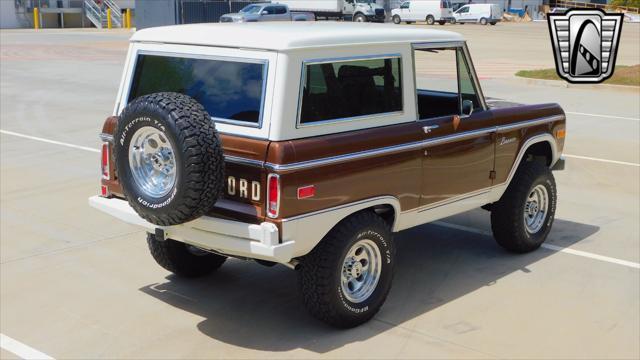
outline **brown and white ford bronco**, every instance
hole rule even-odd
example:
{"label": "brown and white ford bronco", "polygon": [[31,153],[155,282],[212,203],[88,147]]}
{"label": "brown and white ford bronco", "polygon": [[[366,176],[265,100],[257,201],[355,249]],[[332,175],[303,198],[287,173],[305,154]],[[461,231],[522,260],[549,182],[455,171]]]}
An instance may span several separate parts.
{"label": "brown and white ford bronco", "polygon": [[545,241],[555,217],[556,189],[552,169],[561,169],[565,132],[565,114],[558,104],[522,105],[485,100],[463,37],[451,32],[381,25],[319,22],[313,23],[202,24],[154,28],[138,31],[132,39],[113,115],[106,120],[103,130],[101,195],[89,198],[90,205],[119,219],[146,229],[150,253],[161,266],[178,275],[192,277],[207,275],[221,266],[227,258],[253,259],[264,265],[283,264],[298,271],[303,301],[312,315],[336,327],[352,327],[367,321],[380,309],[391,287],[395,262],[393,233],[481,206],[491,212],[492,231],[500,247],[519,253],[535,250]]}

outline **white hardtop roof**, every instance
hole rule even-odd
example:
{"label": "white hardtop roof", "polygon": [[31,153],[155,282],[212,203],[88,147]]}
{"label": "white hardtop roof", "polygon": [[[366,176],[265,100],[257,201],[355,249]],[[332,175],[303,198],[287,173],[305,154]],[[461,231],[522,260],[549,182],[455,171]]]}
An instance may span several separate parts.
{"label": "white hardtop roof", "polygon": [[327,21],[307,22],[299,21],[295,22],[275,22],[200,24],[179,25],[150,28],[138,31],[132,36],[131,41],[136,42],[151,42],[196,45],[285,51],[291,49],[366,44],[463,41],[461,34],[448,31],[434,30],[410,26],[400,26],[388,24],[360,23]]}

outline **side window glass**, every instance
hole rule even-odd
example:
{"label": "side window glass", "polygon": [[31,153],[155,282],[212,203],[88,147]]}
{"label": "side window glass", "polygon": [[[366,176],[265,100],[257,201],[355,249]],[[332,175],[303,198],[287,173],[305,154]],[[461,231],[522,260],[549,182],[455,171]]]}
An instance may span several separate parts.
{"label": "side window glass", "polygon": [[278,6],[280,7],[276,7],[276,14],[286,14],[286,8],[282,6]]}
{"label": "side window glass", "polygon": [[457,54],[458,70],[459,76],[460,92],[461,98],[463,102],[467,100],[472,102],[474,111],[478,112],[477,111],[481,110],[481,107],[478,95],[475,86],[471,72],[467,63],[466,58],[462,49],[458,49]]}
{"label": "side window glass", "polygon": [[419,119],[424,119],[459,114],[460,110],[457,73],[456,56],[456,50],[452,48],[447,49],[416,49],[414,52],[415,66],[415,70]]}
{"label": "side window glass", "polygon": [[275,8],[273,7],[265,7],[263,11],[265,11],[270,15],[276,14],[275,13]]}
{"label": "side window glass", "polygon": [[414,52],[417,95],[417,103],[419,119],[426,119],[445,116],[469,114],[468,101],[472,103],[474,113],[483,110],[465,54],[461,48],[451,48],[435,49],[416,49]]}
{"label": "side window glass", "polygon": [[343,61],[328,63],[306,64],[302,86],[302,100],[299,117],[299,124],[306,124],[322,121],[345,119],[363,116],[401,111],[403,103],[402,96],[400,57]]}
{"label": "side window glass", "polygon": [[406,3],[402,3],[401,8],[404,9],[408,9],[410,4],[409,2],[404,2]]}

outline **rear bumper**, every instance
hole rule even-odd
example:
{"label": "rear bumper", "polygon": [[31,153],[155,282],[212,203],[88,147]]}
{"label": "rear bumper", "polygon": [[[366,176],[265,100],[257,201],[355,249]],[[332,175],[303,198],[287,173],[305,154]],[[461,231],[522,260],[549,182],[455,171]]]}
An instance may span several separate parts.
{"label": "rear bumper", "polygon": [[152,224],[140,217],[129,205],[125,200],[104,198],[99,196],[89,197],[89,205],[130,224],[140,227],[150,233],[155,233],[157,229],[164,231],[165,237],[190,244],[208,250],[212,250],[223,254],[264,260],[281,263],[286,263],[292,260],[295,244],[294,240],[281,243],[278,229],[275,224],[266,222],[259,224],[251,224],[204,216],[188,223],[171,226],[160,226]]}

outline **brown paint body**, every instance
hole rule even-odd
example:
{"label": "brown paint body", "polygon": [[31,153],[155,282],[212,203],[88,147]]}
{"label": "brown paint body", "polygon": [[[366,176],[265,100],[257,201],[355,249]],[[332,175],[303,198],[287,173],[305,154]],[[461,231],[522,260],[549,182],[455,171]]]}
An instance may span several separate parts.
{"label": "brown paint body", "polygon": [[[521,147],[527,139],[540,134],[552,134],[565,127],[564,116],[559,121],[496,133],[496,127],[557,115],[564,115],[557,103],[496,108],[475,112],[471,116],[462,118],[456,127],[454,115],[382,127],[287,141],[273,142],[224,134],[220,135],[225,155],[280,165],[285,165],[419,142],[427,140],[477,132],[478,134],[376,156],[296,170],[270,171],[267,167],[226,162],[226,177],[260,182],[261,197],[258,201],[227,194],[214,206],[209,215],[251,223],[271,221],[279,225],[282,219],[369,198],[387,195],[398,198],[402,212],[439,202],[506,182]],[[266,179],[269,172],[279,173],[281,182],[281,198],[279,219],[270,219],[265,216]],[[102,180],[113,196],[122,197],[122,189],[114,172],[111,180]],[[297,199],[297,188],[315,184],[315,197],[304,199]],[[109,117],[105,123],[103,133],[113,135],[117,118]],[[564,139],[556,140],[558,152],[563,149]],[[426,134],[423,126],[438,126]],[[489,176],[495,170],[495,180]],[[503,137],[507,143],[499,145]]]}

